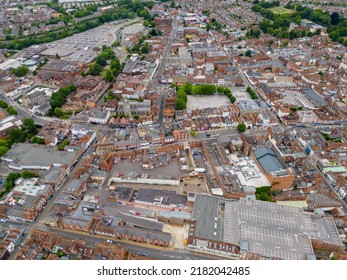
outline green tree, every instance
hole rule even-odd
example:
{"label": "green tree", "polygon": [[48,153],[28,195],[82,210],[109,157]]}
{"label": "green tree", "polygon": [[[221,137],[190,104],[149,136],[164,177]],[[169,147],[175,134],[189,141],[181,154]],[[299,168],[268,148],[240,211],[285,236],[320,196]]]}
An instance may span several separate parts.
{"label": "green tree", "polygon": [[114,78],[113,72],[109,69],[108,69],[105,74],[105,78],[104,79],[109,82],[113,82],[112,81]]}
{"label": "green tree", "polygon": [[29,135],[33,135],[37,133],[37,128],[33,119],[28,117],[26,117],[22,119],[22,122],[21,129],[25,134]]}
{"label": "green tree", "polygon": [[243,123],[239,123],[241,124],[238,124],[237,128],[238,132],[242,133],[246,131],[246,125]]}
{"label": "green tree", "polygon": [[60,107],[56,107],[54,110],[54,115],[58,117],[59,118],[65,115],[64,114],[64,113]]}
{"label": "green tree", "polygon": [[7,108],[7,112],[11,115],[17,115],[18,114],[16,110],[11,106],[8,106]]}
{"label": "green tree", "polygon": [[331,24],[333,25],[337,25],[339,22],[339,13],[335,12],[334,12],[330,15],[331,19]]}
{"label": "green tree", "polygon": [[180,99],[176,99],[176,110],[182,110],[186,108],[186,102],[185,104],[184,100]]}
{"label": "green tree", "polygon": [[33,172],[29,171],[22,171],[24,172],[20,173],[20,176],[25,179],[31,179],[29,178],[39,177],[39,175]]}
{"label": "green tree", "polygon": [[6,102],[2,100],[0,100],[0,107],[4,109],[6,109],[8,106],[7,102]]}
{"label": "green tree", "polygon": [[41,144],[45,144],[45,140],[42,138],[37,136],[33,136],[35,137],[32,137],[31,142],[34,143]]}
{"label": "green tree", "polygon": [[247,50],[245,53],[245,56],[251,57],[252,55],[252,54],[251,50]]}
{"label": "green tree", "polygon": [[9,149],[9,148],[4,146],[0,146],[0,156],[2,156],[7,153],[7,152]]}
{"label": "green tree", "polygon": [[92,63],[94,64],[89,65],[89,68],[88,73],[93,76],[97,76],[101,73],[103,69],[101,65],[97,63]]}
{"label": "green tree", "polygon": [[0,146],[9,147],[9,145],[8,141],[4,139],[0,139]]}
{"label": "green tree", "polygon": [[272,26],[270,21],[265,19],[263,20],[259,23],[259,28],[265,33],[267,33],[268,29]]}
{"label": "green tree", "polygon": [[117,57],[115,58],[111,61],[110,67],[114,75],[120,74],[119,73],[121,70],[121,65],[119,60]]}
{"label": "green tree", "polygon": [[300,15],[296,15],[294,19],[294,23],[298,25],[300,24],[302,19]]}
{"label": "green tree", "polygon": [[192,137],[195,137],[197,133],[196,131],[191,131],[190,134]]}
{"label": "green tree", "polygon": [[19,67],[12,69],[12,74],[13,74],[18,77],[22,77],[27,75],[29,70],[28,67],[24,66],[19,66]]}
{"label": "green tree", "polygon": [[212,29],[212,24],[211,23],[207,23],[206,26],[206,30],[209,31]]}
{"label": "green tree", "polygon": [[142,48],[141,49],[141,53],[144,54],[148,54],[149,52],[149,48],[150,48],[148,43],[146,42]]}
{"label": "green tree", "polygon": [[26,136],[22,130],[20,129],[11,129],[9,130],[8,139],[10,145],[11,145],[15,143],[20,143],[25,141],[26,137]]}

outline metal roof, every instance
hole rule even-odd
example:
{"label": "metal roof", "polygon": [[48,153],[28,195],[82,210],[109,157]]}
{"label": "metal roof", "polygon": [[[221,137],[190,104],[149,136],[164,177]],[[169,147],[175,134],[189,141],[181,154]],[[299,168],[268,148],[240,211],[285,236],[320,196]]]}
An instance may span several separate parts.
{"label": "metal roof", "polygon": [[277,158],[276,154],[270,149],[266,147],[262,147],[254,151],[254,153],[258,161],[267,174],[277,171],[281,170],[284,168]]}

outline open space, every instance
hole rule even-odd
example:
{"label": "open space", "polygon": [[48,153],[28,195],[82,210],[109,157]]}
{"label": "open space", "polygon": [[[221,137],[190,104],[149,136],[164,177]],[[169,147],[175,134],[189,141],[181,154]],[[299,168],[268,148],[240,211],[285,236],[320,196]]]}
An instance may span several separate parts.
{"label": "open space", "polygon": [[190,95],[188,96],[187,109],[190,110],[200,109],[207,108],[217,108],[223,105],[227,105],[230,104],[229,98],[226,96],[221,95],[203,96],[194,96]]}
{"label": "open space", "polygon": [[283,7],[274,7],[269,9],[275,14],[290,14],[294,13],[294,11],[289,9],[287,9]]}

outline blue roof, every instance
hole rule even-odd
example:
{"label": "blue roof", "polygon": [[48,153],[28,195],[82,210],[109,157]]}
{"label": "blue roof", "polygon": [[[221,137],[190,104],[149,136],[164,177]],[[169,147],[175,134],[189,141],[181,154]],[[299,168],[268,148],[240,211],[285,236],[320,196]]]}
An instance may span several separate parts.
{"label": "blue roof", "polygon": [[276,154],[270,149],[266,147],[261,147],[254,151],[254,154],[256,158],[260,164],[267,174],[271,172],[278,171],[284,168],[283,167],[282,165],[279,161]]}

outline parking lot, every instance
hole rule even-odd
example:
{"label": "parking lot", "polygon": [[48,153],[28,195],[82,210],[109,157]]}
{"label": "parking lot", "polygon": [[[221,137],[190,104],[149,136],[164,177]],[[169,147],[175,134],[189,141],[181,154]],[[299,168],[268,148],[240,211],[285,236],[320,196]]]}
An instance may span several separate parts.
{"label": "parking lot", "polygon": [[193,110],[207,108],[217,108],[223,106],[221,105],[226,105],[230,104],[228,97],[222,95],[204,96],[194,96],[190,95],[188,96],[187,109],[189,110]]}

